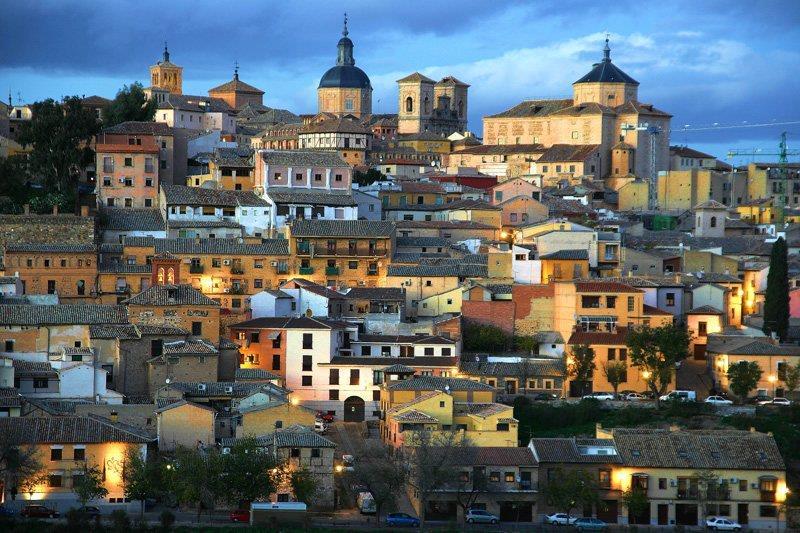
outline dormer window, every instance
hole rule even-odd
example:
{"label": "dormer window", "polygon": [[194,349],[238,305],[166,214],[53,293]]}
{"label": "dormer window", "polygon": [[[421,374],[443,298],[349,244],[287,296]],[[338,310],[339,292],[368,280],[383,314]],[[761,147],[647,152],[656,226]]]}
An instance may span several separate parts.
{"label": "dormer window", "polygon": [[168,299],[173,300],[175,300],[177,297],[177,289],[175,289],[169,288],[171,289],[167,289],[167,295]]}

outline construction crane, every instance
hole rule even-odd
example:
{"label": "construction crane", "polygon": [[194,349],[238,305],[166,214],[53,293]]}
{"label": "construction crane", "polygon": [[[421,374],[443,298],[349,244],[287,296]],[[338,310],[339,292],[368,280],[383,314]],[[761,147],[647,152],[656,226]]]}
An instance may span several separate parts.
{"label": "construction crane", "polygon": [[656,158],[656,141],[658,136],[663,133],[662,127],[657,125],[652,126],[648,123],[632,124],[623,123],[621,127],[622,132],[633,131],[640,131],[647,132],[650,137],[650,170],[648,178],[648,210],[653,211],[657,209],[658,198]]}
{"label": "construction crane", "polygon": [[772,153],[768,153],[757,150],[745,150],[733,149],[729,150],[727,155],[729,160],[735,157],[747,156],[755,158],[757,156],[778,156],[778,178],[780,185],[778,193],[774,200],[773,206],[775,210],[775,220],[776,224],[784,224],[785,208],[788,202],[789,189],[788,170],[788,156],[793,155],[800,155],[800,150],[789,150],[787,146],[787,132],[781,133],[781,139],[778,152]]}

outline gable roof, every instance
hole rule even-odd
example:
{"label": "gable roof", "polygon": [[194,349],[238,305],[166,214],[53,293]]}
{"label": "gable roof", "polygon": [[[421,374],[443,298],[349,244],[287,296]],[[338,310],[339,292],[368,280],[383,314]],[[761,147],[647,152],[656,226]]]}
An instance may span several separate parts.
{"label": "gable roof", "polygon": [[266,149],[258,151],[258,155],[265,163],[271,165],[296,167],[300,166],[335,167],[347,167],[348,165],[336,151],[312,150],[271,150]]}
{"label": "gable roof", "polygon": [[124,324],[128,323],[127,309],[123,306],[90,304],[59,305],[35,305],[15,304],[13,305],[0,305],[0,325],[18,325],[25,326],[58,325]]}
{"label": "gable roof", "polygon": [[189,285],[183,284],[181,285],[155,285],[150,287],[144,291],[122,302],[124,305],[160,306],[191,305],[220,307],[219,303],[204,295],[199,291]]}
{"label": "gable roof", "polygon": [[614,447],[614,441],[602,439],[578,439],[572,438],[533,438],[530,443],[533,448],[536,459],[541,463],[598,463],[605,464],[620,463],[619,453],[599,454],[592,454],[582,453],[587,445],[596,445]]}
{"label": "gable roof", "polygon": [[390,390],[416,390],[443,391],[447,389],[454,391],[466,391],[470,390],[485,391],[496,391],[495,387],[472,380],[459,378],[447,378],[431,376],[416,376],[411,378],[390,384],[387,388]]}
{"label": "gable roof", "polygon": [[261,317],[237,323],[231,324],[230,327],[237,329],[291,329],[314,330],[329,330],[336,329],[347,326],[339,322],[303,316],[297,317]]}
{"label": "gable roof", "polygon": [[236,207],[240,206],[251,207],[265,207],[271,204],[249,191],[238,191],[211,189],[178,185],[170,185],[162,184],[161,187],[168,205],[196,205],[222,207]]}
{"label": "gable roof", "polygon": [[60,416],[56,417],[12,417],[0,418],[0,433],[9,437],[11,441],[21,444],[28,444],[97,443],[114,442],[137,443],[141,444],[155,441],[155,437],[147,433],[122,424],[117,424],[98,416]]}
{"label": "gable roof", "polygon": [[365,237],[388,238],[394,235],[395,231],[394,223],[387,221],[349,220],[295,220],[290,227],[292,237]]}
{"label": "gable roof", "polygon": [[164,220],[159,209],[139,208],[128,208],[124,209],[106,209],[100,212],[100,225],[103,230],[118,231],[128,231],[132,230],[147,231],[164,231],[165,227]]}
{"label": "gable roof", "polygon": [[522,375],[552,377],[563,377],[565,372],[564,364],[561,359],[551,358],[528,358],[520,362],[491,362],[469,361],[469,355],[463,355],[460,367],[460,372],[467,375],[475,376],[516,377]]}
{"label": "gable roof", "polygon": [[539,259],[548,260],[588,260],[588,250],[582,249],[576,249],[574,250],[558,250],[558,251],[540,256]]}

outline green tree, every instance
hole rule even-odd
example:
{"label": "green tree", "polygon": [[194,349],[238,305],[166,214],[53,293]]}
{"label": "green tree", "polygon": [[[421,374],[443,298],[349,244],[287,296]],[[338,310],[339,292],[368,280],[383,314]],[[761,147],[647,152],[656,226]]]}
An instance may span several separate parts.
{"label": "green tree", "polygon": [[182,503],[197,505],[197,517],[198,521],[204,509],[208,511],[210,520],[213,519],[213,513],[217,501],[230,489],[224,479],[224,466],[221,454],[215,447],[201,449],[178,447],[175,453],[175,460],[168,477],[171,482],[175,497]]}
{"label": "green tree", "polygon": [[631,488],[623,493],[623,501],[628,511],[629,523],[632,524],[644,523],[645,521],[638,519],[650,509],[650,502],[648,498],[646,489],[633,486]]}
{"label": "green tree", "polygon": [[596,368],[594,349],[588,345],[572,345],[570,354],[566,356],[566,361],[567,375],[577,384],[576,391],[580,397],[587,392],[587,383],[591,382]]}
{"label": "green tree", "polygon": [[573,509],[580,509],[596,505],[601,506],[598,483],[588,472],[582,469],[570,469],[565,471],[557,467],[553,476],[548,478],[544,490],[548,505],[560,512],[570,514]]}
{"label": "green tree", "polygon": [[463,336],[464,350],[470,352],[478,352],[499,353],[507,350],[511,344],[511,338],[501,329],[495,326],[484,324],[471,323],[467,322],[464,326]]}
{"label": "green tree", "polygon": [[90,466],[85,461],[76,475],[73,471],[73,490],[76,494],[78,500],[83,507],[91,500],[105,497],[109,493],[104,484],[102,471],[95,465]]}
{"label": "green tree", "polygon": [[730,390],[743,402],[748,396],[750,391],[756,388],[763,373],[758,363],[754,361],[740,361],[730,365],[728,369],[727,374],[730,384]]}
{"label": "green tree", "polygon": [[289,482],[296,500],[310,505],[319,489],[319,484],[313,473],[305,467],[302,467],[291,471]]}
{"label": "green tree", "polygon": [[0,485],[8,488],[13,500],[19,492],[29,492],[42,482],[42,474],[47,475],[43,465],[39,460],[39,455],[35,446],[19,446],[17,439],[9,433],[0,434]]}
{"label": "green tree", "polygon": [[631,329],[627,339],[627,344],[632,365],[638,367],[644,376],[649,389],[656,397],[657,402],[659,396],[663,395],[671,383],[674,375],[676,364],[687,358],[689,354],[690,335],[685,327],[673,324],[666,324],[659,327],[639,326]]}
{"label": "green tree", "polygon": [[92,110],[84,108],[79,97],[70,95],[59,102],[49,99],[32,104],[32,120],[22,123],[17,141],[24,145],[32,145],[32,150],[29,156],[29,166],[31,174],[42,181],[48,188],[61,192],[73,192],[82,169],[94,161],[94,153],[90,146],[92,140],[99,130],[99,124]]}
{"label": "green tree", "polygon": [[789,323],[789,295],[787,246],[784,238],[778,238],[772,246],[766,292],[763,321],[763,331],[767,336],[775,332],[782,342],[786,340]]}
{"label": "green tree", "polygon": [[129,86],[125,85],[118,91],[113,101],[106,107],[104,115],[104,127],[110,127],[126,121],[152,121],[155,114],[157,106],[155,99],[151,98],[147,99],[141,84],[136,81]]}
{"label": "green tree", "polygon": [[797,390],[800,385],[800,362],[796,363],[798,364],[792,365],[787,364],[782,382],[784,382],[787,393],[787,397],[792,397],[795,390]]}
{"label": "green tree", "polygon": [[695,496],[701,516],[707,516],[707,502],[717,500],[726,500],[730,498],[726,497],[720,497],[720,481],[718,476],[709,470],[702,470],[694,473],[692,483],[697,482],[697,488]]}
{"label": "green tree", "polygon": [[456,488],[456,501],[462,509],[462,514],[465,518],[468,511],[477,501],[480,494],[488,492],[490,488],[488,479],[484,470],[476,468],[472,468],[458,473],[458,480]]}
{"label": "green tree", "polygon": [[349,476],[354,482],[366,488],[373,496],[376,507],[376,516],[379,524],[384,507],[394,505],[398,496],[401,492],[405,485],[406,475],[405,463],[401,453],[396,451],[391,447],[378,442],[376,443],[368,442],[360,453],[352,471]]}
{"label": "green tree", "polygon": [[22,205],[28,201],[30,190],[27,186],[28,177],[28,167],[27,160],[24,156],[17,155],[5,158],[0,158],[0,197],[9,199],[4,201],[1,209],[3,213],[20,213]]}
{"label": "green tree", "polygon": [[272,470],[276,466],[273,455],[258,445],[255,437],[245,437],[237,441],[228,454],[223,455],[226,484],[228,488],[224,498],[230,503],[240,508],[247,508],[251,502],[261,499],[265,499],[276,490]]}
{"label": "green tree", "polygon": [[627,364],[623,361],[608,361],[603,364],[603,372],[608,382],[612,385],[615,396],[618,392],[618,389],[621,383],[627,382]]}
{"label": "green tree", "polygon": [[157,457],[143,457],[140,451],[134,447],[129,447],[121,461],[114,465],[115,469],[120,473],[125,497],[140,502],[140,518],[143,518],[146,499],[154,498],[161,494],[163,490],[161,471],[163,466]]}

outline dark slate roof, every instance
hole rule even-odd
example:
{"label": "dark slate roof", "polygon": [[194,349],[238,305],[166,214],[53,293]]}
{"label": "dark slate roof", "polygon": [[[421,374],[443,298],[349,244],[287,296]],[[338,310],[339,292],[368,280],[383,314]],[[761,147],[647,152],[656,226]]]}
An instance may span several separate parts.
{"label": "dark slate roof", "polygon": [[188,340],[171,341],[163,343],[163,353],[166,355],[218,355],[216,348],[208,342],[202,339],[186,339]]}
{"label": "dark slate roof", "polygon": [[67,305],[60,305],[0,305],[0,324],[7,325],[37,326],[42,325],[63,325],[67,324],[80,325],[103,324],[128,324],[127,310],[124,306],[110,305],[83,304]]}
{"label": "dark slate roof", "polygon": [[604,57],[601,62],[594,65],[591,71],[573,83],[623,83],[639,85],[639,83],[613,64],[610,57],[610,51],[607,39],[604,51]]}
{"label": "dark slate roof", "polygon": [[144,432],[122,424],[117,424],[98,416],[60,416],[56,417],[14,417],[0,418],[0,433],[11,438],[11,442],[23,444],[103,443],[107,442],[148,443],[154,441],[154,437]]}
{"label": "dark slate roof", "polygon": [[111,231],[164,231],[165,227],[163,218],[159,209],[137,208],[122,208],[118,209],[107,209],[102,211],[100,217],[100,223],[101,229]]}
{"label": "dark slate roof", "polygon": [[539,259],[552,260],[588,260],[588,250],[579,250],[560,250],[549,254],[541,255]]}
{"label": "dark slate roof", "polygon": [[766,340],[754,339],[749,342],[741,343],[723,350],[719,350],[715,347],[708,346],[713,352],[717,351],[721,351],[726,354],[733,355],[757,355],[780,356],[780,355],[793,356],[800,355],[800,346],[792,345],[776,345]]}
{"label": "dark slate roof", "polygon": [[[505,111],[494,115],[490,115],[489,118],[510,118],[537,117],[546,116],[565,108],[573,106],[573,99],[553,99],[551,100],[526,100]],[[534,145],[542,148],[542,145]]]}
{"label": "dark slate roof", "polygon": [[167,95],[167,100],[158,104],[158,109],[175,109],[202,113],[209,112],[219,112],[231,114],[235,111],[222,98],[192,95],[179,95],[171,93]]}
{"label": "dark slate roof", "polygon": [[117,338],[121,340],[126,340],[139,339],[140,337],[139,331],[134,324],[94,324],[90,326],[90,338],[97,339],[112,339]]}
{"label": "dark slate roof", "polygon": [[103,129],[101,133],[118,134],[128,134],[172,136],[172,130],[166,123],[143,121],[126,121],[111,127]]}
{"label": "dark slate roof", "polygon": [[118,261],[104,262],[98,266],[98,271],[102,273],[120,273],[143,274],[148,274],[152,272],[152,264],[129,264],[125,262],[116,260]]}
{"label": "dark slate roof", "polygon": [[537,462],[530,448],[524,447],[480,446],[482,447],[460,447],[452,451],[455,455],[453,460],[453,464],[464,466],[536,466]]}
{"label": "dark slate roof", "polygon": [[50,378],[57,379],[59,374],[54,370],[49,362],[42,362],[22,360],[13,359],[12,364],[14,369],[15,377],[25,377],[29,378],[34,377]]}
{"label": "dark slate roof", "polygon": [[371,84],[368,76],[363,70],[354,65],[336,65],[325,72],[320,81],[318,88],[357,88],[364,89],[371,88]]}
{"label": "dark slate roof", "polygon": [[73,244],[47,243],[26,243],[18,242],[16,243],[7,243],[5,246],[5,252],[42,252],[65,253],[89,253],[96,252],[97,246],[91,243]]}
{"label": "dark slate roof", "polygon": [[161,185],[167,205],[196,205],[222,207],[253,206],[260,207],[269,206],[268,202],[249,191],[238,191],[211,189],[178,185]]}
{"label": "dark slate roof", "polygon": [[643,429],[613,429],[613,436],[623,464],[635,467],[698,469],[765,470],[784,470],[786,466],[775,441],[771,435],[755,432],[730,430],[688,431],[649,430]]}
{"label": "dark slate roof", "polygon": [[[256,443],[258,447],[271,448],[275,446],[279,448],[335,448],[336,444],[332,441],[320,435],[308,428],[302,428],[297,426],[293,426],[283,430],[279,430],[275,433],[265,435],[256,437]],[[223,438],[220,442],[221,446],[226,447],[233,447],[239,439],[235,438]]]}
{"label": "dark slate roof", "polygon": [[416,376],[411,378],[393,383],[388,386],[388,390],[422,390],[429,391],[438,390],[443,391],[447,388],[452,391],[478,390],[481,391],[492,391],[496,390],[494,387],[469,379],[436,377],[432,376]]}
{"label": "dark slate roof", "polygon": [[232,239],[151,239],[125,238],[126,245],[147,247],[154,246],[156,254],[165,253],[187,255],[231,255],[235,256],[252,255],[261,255],[268,256],[289,255],[287,239],[264,239],[258,244],[251,244]]}
{"label": "dark slate roof", "polygon": [[301,167],[308,166],[334,168],[335,167],[347,167],[348,165],[336,151],[312,150],[261,150],[257,153],[264,163],[271,165],[294,167]]}
{"label": "dark slate roof", "polygon": [[268,188],[265,195],[276,204],[301,204],[316,205],[339,206],[355,206],[357,204],[352,195],[344,191],[338,193],[331,191],[316,191],[312,189],[276,188]]}
{"label": "dark slate roof", "polygon": [[450,248],[451,241],[448,239],[437,237],[398,237],[396,240],[396,245],[398,248],[403,247],[435,247]]}
{"label": "dark slate roof", "polygon": [[[268,393],[279,395],[285,395],[288,391],[282,388],[267,382],[254,382],[174,382],[168,385],[170,388],[180,392],[189,397],[212,397],[219,396],[237,398],[242,398],[262,390]],[[232,393],[226,392],[226,387],[232,387]],[[203,391],[201,385],[206,386]]]}
{"label": "dark slate roof", "polygon": [[583,161],[599,148],[599,145],[581,145],[555,144],[546,150],[537,161],[537,164],[542,163],[568,162],[573,161]]}
{"label": "dark slate roof", "polygon": [[384,221],[352,220],[296,220],[291,225],[291,236],[296,237],[365,237],[388,238],[395,234],[395,223]]}
{"label": "dark slate roof", "polygon": [[137,324],[136,327],[139,332],[142,336],[184,336],[189,335],[189,331],[175,326],[154,324]]}
{"label": "dark slate roof", "polygon": [[[397,366],[398,357],[360,356],[333,356],[329,364],[333,366],[343,365],[364,366]],[[438,356],[420,356],[411,358],[403,358],[403,361],[414,367],[456,367],[458,364],[458,357]]]}
{"label": "dark slate roof", "polygon": [[426,344],[448,345],[455,344],[455,341],[438,335],[389,335],[367,334],[361,334],[356,342],[365,343],[387,343],[410,344]]}
{"label": "dark slate roof", "polygon": [[281,379],[281,377],[268,371],[257,368],[237,368],[235,371],[235,381],[269,381]]}
{"label": "dark slate roof", "polygon": [[202,294],[201,292],[188,285],[155,285],[138,294],[131,297],[123,302],[124,305],[163,306],[186,305],[213,306],[219,308],[220,304]]}
{"label": "dark slate roof", "polygon": [[300,129],[300,135],[322,133],[348,133],[370,135],[370,130],[364,126],[359,121],[343,116],[335,116],[328,118],[323,118],[305,125]]}
{"label": "dark slate roof", "polygon": [[395,363],[382,369],[384,373],[397,373],[402,374],[409,373],[413,374],[414,370],[412,367],[402,364]]}
{"label": "dark slate roof", "polygon": [[712,159],[716,159],[715,156],[707,154],[691,148],[687,146],[670,146],[669,149],[671,155],[676,155],[681,157],[692,158]]}
{"label": "dark slate roof", "polygon": [[315,318],[304,316],[297,317],[261,317],[229,325],[231,328],[248,329],[317,329],[326,330],[337,329],[343,326],[342,323],[325,319]]}
{"label": "dark slate roof", "polygon": [[168,226],[170,229],[193,228],[242,228],[242,226],[234,221],[219,219],[221,220],[168,220]]}
{"label": "dark slate roof", "polygon": [[551,359],[547,358],[537,359],[527,359],[527,363],[521,362],[471,362],[468,355],[463,355],[460,368],[462,373],[473,376],[494,376],[498,377],[515,376],[519,376],[526,374],[530,376],[563,377],[565,373],[564,364],[561,359]]}
{"label": "dark slate roof", "polygon": [[382,301],[405,301],[405,289],[401,288],[387,287],[353,287],[345,295],[347,299],[359,300]]}
{"label": "dark slate roof", "polygon": [[254,164],[252,158],[254,150],[248,147],[219,147],[215,149],[212,160],[220,167],[253,168]]}
{"label": "dark slate roof", "polygon": [[614,446],[614,441],[594,439],[584,440],[577,440],[574,438],[535,438],[530,441],[534,449],[534,454],[540,463],[599,463],[603,464],[616,463],[620,463],[619,454],[593,455],[581,453],[581,446],[587,444],[601,444],[610,446]]}
{"label": "dark slate roof", "polygon": [[19,407],[22,405],[23,397],[19,393],[17,389],[12,387],[4,387],[0,389],[0,407]]}
{"label": "dark slate roof", "polygon": [[295,286],[299,287],[329,299],[330,300],[344,300],[347,298],[341,293],[333,290],[323,285],[318,284],[310,280],[299,278],[294,278],[281,285],[281,288],[291,288]]}
{"label": "dark slate roof", "polygon": [[447,265],[422,265],[389,265],[388,270],[388,276],[412,277],[468,277],[481,278],[487,276],[488,270],[486,265],[463,264]]}

